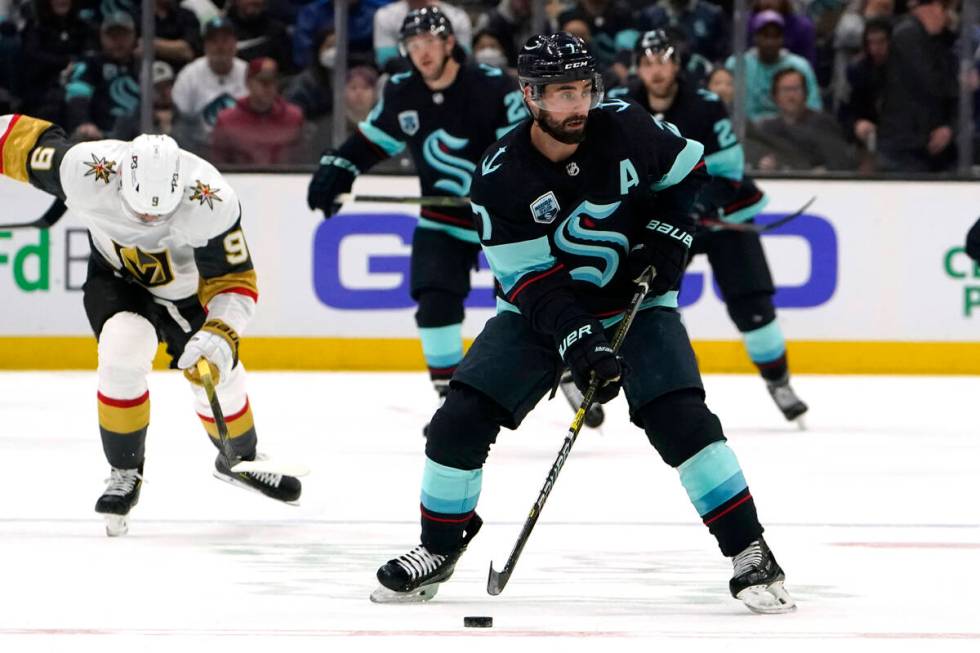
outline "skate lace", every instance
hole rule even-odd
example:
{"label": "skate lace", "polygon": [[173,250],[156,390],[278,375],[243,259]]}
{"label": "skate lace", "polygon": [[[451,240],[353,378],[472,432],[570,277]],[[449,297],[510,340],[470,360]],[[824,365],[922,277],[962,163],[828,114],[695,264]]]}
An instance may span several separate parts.
{"label": "skate lace", "polygon": [[103,495],[118,496],[125,496],[132,492],[137,482],[142,479],[141,474],[135,469],[122,469],[112,468],[108,479],[104,479],[108,485]]}
{"label": "skate lace", "polygon": [[796,404],[799,400],[788,383],[781,385],[775,385],[770,388],[771,394],[778,405],[782,407],[787,407]]}
{"label": "skate lace", "polygon": [[734,557],[733,561],[734,571],[734,575],[737,577],[743,574],[761,567],[764,555],[760,541],[756,540],[751,543],[748,547]]}
{"label": "skate lace", "polygon": [[446,559],[446,555],[434,554],[428,551],[425,546],[420,544],[406,554],[400,556],[396,559],[396,563],[404,569],[414,579],[420,578],[435,571]]}
{"label": "skate lace", "polygon": [[247,472],[247,475],[261,483],[276,488],[278,488],[282,479],[282,475],[268,472]]}

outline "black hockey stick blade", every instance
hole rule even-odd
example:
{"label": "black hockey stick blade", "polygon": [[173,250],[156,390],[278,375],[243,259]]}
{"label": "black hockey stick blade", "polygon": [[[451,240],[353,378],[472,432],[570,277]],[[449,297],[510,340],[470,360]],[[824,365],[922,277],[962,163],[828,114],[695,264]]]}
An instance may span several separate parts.
{"label": "black hockey stick blade", "polygon": [[[598,381],[593,378],[570,426],[562,446],[549,472],[547,479],[530,511],[512,551],[506,562],[502,571],[496,571],[491,561],[487,585],[487,593],[495,597],[502,592],[509,580],[542,510],[551,492],[576,440],[584,422],[585,416],[592,404],[598,387]],[[614,335],[611,346],[614,353],[618,353],[643,300],[649,291],[650,285],[657,271],[651,266],[636,279],[637,289],[632,298]]]}
{"label": "black hockey stick blade", "polygon": [[31,222],[25,223],[20,223],[0,224],[0,230],[6,230],[24,228],[32,228],[47,229],[54,225],[67,211],[67,207],[61,199],[56,197],[49,207],[41,217]]}
{"label": "black hockey stick blade", "polygon": [[721,220],[707,219],[701,220],[700,224],[704,226],[713,227],[723,230],[763,233],[773,230],[784,225],[801,216],[816,200],[816,196],[812,196],[804,205],[792,213],[765,225],[760,225],[752,223],[738,223],[726,222]]}
{"label": "black hockey stick blade", "polygon": [[389,203],[408,204],[426,206],[457,207],[470,207],[470,201],[469,197],[439,196],[392,196],[345,193],[338,196],[336,200],[340,204],[352,202],[373,203]]}

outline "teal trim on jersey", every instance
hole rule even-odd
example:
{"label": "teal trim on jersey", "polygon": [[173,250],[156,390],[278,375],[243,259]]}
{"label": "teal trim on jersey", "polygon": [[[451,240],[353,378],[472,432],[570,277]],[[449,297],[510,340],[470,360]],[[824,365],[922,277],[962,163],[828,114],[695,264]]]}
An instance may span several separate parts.
{"label": "teal trim on jersey", "polygon": [[521,315],[521,311],[513,304],[503,299],[498,296],[496,299],[496,313],[500,314],[504,312],[512,312]]}
{"label": "teal trim on jersey", "polygon": [[475,509],[481,492],[482,482],[482,469],[470,470],[463,470],[445,466],[435,462],[426,457],[421,490],[421,502],[424,508],[430,511],[446,514],[463,514]]}
{"label": "teal trim on jersey", "polygon": [[418,329],[425,359],[428,367],[433,368],[445,368],[457,365],[463,359],[462,323],[439,327],[422,327]]}
{"label": "teal trim on jersey", "polygon": [[723,150],[711,154],[704,157],[708,174],[717,177],[722,177],[736,181],[741,181],[743,177],[745,160],[744,155],[744,151],[740,143]]}
{"label": "teal trim on jersey", "polygon": [[584,229],[581,225],[582,217],[600,220],[607,218],[619,208],[621,202],[617,201],[611,204],[595,204],[584,200],[555,231],[555,243],[558,248],[571,254],[583,257],[597,258],[606,263],[602,271],[593,266],[581,266],[570,270],[569,274],[574,280],[588,282],[600,287],[607,286],[619,268],[619,253],[611,247],[581,244],[570,240],[565,236],[565,232],[578,239],[619,245],[625,251],[630,251],[629,242],[625,235],[618,232]]}
{"label": "teal trim on jersey", "polygon": [[613,99],[620,98],[629,94],[629,88],[620,86],[610,89],[605,92],[605,98],[609,99]]}
{"label": "teal trim on jersey", "polygon": [[475,230],[449,225],[433,221],[421,216],[418,221],[418,228],[422,228],[435,230],[443,232],[459,240],[470,243],[476,244],[480,244],[480,239]]}
{"label": "teal trim on jersey", "polygon": [[[388,61],[399,56],[399,51],[397,46],[383,46],[375,49],[375,57],[379,68],[383,69]],[[393,76],[388,80],[391,81],[395,77]]]}
{"label": "teal trim on jersey", "polygon": [[471,208],[475,214],[479,215],[482,229],[481,228],[480,241],[489,241],[492,236],[492,222],[487,210],[484,206],[477,204],[471,201]]}
{"label": "teal trim on jersey", "polygon": [[422,149],[423,159],[433,169],[451,178],[441,178],[434,183],[434,187],[449,193],[463,197],[469,194],[472,181],[472,175],[476,170],[476,165],[472,162],[459,157],[452,156],[447,150],[461,150],[469,143],[468,139],[453,136],[443,129],[438,129],[430,134],[423,143]]}
{"label": "teal trim on jersey", "polygon": [[652,186],[652,191],[657,192],[663,190],[678,183],[687,176],[696,165],[702,156],[704,148],[701,143],[685,138],[686,144],[682,151],[677,155],[671,168],[665,176],[658,182]]}
{"label": "teal trim on jersey", "polygon": [[745,222],[753,218],[767,206],[769,199],[767,195],[763,194],[762,198],[757,202],[751,205],[738,210],[730,214],[721,215],[724,222],[739,223]]}
{"label": "teal trim on jersey", "polygon": [[509,293],[523,276],[533,272],[546,270],[554,266],[556,262],[546,235],[533,240],[490,246],[484,245],[483,249],[491,268],[505,293]]}
{"label": "teal trim on jersey", "polygon": [[390,156],[394,156],[403,151],[405,147],[405,143],[396,139],[380,129],[373,124],[381,115],[384,109],[384,97],[382,96],[365,119],[358,124],[359,129],[365,137],[378,146]]}
{"label": "teal trim on jersey", "polygon": [[777,360],[785,354],[786,348],[783,334],[777,320],[775,319],[768,324],[760,328],[742,333],[745,346],[751,360],[755,363],[767,363]]}
{"label": "teal trim on jersey", "polygon": [[66,101],[78,98],[91,98],[94,94],[94,87],[86,82],[80,81],[71,81],[65,85],[66,96],[65,94]]}
{"label": "teal trim on jersey", "polygon": [[[674,308],[678,308],[678,291],[669,291],[661,295],[650,297],[641,302],[638,312],[656,307]],[[623,320],[623,313],[607,318],[602,319],[601,323],[604,328],[608,328],[617,324]]]}
{"label": "teal trim on jersey", "polygon": [[403,81],[411,77],[414,71],[406,71],[404,72],[394,74],[389,78],[389,82],[395,84],[399,84]]}
{"label": "teal trim on jersey", "polygon": [[692,503],[702,516],[710,512],[748,487],[734,453],[725,442],[714,442],[701,450],[678,467],[681,481]]}
{"label": "teal trim on jersey", "polygon": [[488,64],[483,63],[479,63],[478,66],[484,73],[488,77],[500,77],[503,75],[503,71],[499,68]]}

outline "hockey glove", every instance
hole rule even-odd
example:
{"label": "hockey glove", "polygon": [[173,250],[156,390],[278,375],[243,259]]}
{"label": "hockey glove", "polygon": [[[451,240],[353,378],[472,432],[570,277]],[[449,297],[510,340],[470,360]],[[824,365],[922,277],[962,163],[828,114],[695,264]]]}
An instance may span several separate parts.
{"label": "hockey glove", "polygon": [[967,235],[965,247],[966,253],[975,261],[980,262],[980,219],[978,219],[976,223],[972,226]]}
{"label": "hockey glove", "polygon": [[228,378],[238,359],[238,335],[232,328],[223,322],[215,319],[207,321],[202,327],[187,343],[177,365],[183,370],[185,377],[193,383],[200,385],[201,381],[196,368],[197,361],[202,358],[208,361],[215,385]]}
{"label": "hockey glove", "polygon": [[621,360],[613,351],[600,323],[592,317],[574,321],[563,334],[559,333],[559,354],[570,369],[576,387],[585,394],[594,376],[599,382],[595,397],[596,403],[607,403],[619,393],[623,371]]}
{"label": "hockey glove", "polygon": [[651,266],[655,269],[656,273],[650,287],[650,295],[660,295],[676,288],[686,268],[689,249],[693,241],[693,236],[680,228],[652,219],[647,226],[642,241],[631,249],[628,255],[627,264],[631,275],[635,281]]}
{"label": "hockey glove", "polygon": [[319,167],[315,172],[309,186],[307,202],[311,210],[320,209],[324,211],[324,217],[329,218],[339,210],[341,205],[336,200],[337,196],[350,191],[357,173],[357,168],[348,160],[336,155],[332,151],[328,151],[321,157]]}

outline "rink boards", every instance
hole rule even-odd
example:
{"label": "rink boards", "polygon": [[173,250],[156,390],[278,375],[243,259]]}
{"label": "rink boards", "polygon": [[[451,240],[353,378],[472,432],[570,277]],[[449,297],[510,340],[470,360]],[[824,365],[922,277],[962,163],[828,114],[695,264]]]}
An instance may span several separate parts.
{"label": "rink boards", "polygon": [[[772,200],[759,221],[769,221],[796,210],[814,195],[817,199],[804,216],[762,237],[778,289],[776,300],[794,371],[814,373],[980,373],[980,270],[962,251],[964,235],[980,212],[980,191],[975,183],[851,182],[772,181],[762,184]],[[258,313],[243,342],[242,357],[252,369],[421,369],[424,363],[415,337],[414,308],[408,293],[409,253],[418,210],[398,204],[349,204],[340,215],[326,222],[306,207],[306,175],[228,175],[242,201],[245,230],[259,276],[260,296]],[[49,232],[27,229],[0,232],[0,369],[62,369],[95,367],[95,346],[81,304],[89,242],[79,221],[69,214]],[[705,372],[740,372],[752,369],[713,282],[706,258],[698,257],[688,271],[681,298],[685,319]],[[51,202],[45,194],[0,178],[1,222],[33,221]],[[491,275],[484,264],[474,276],[464,333],[471,339],[494,312]],[[358,180],[354,191],[369,194],[418,194],[415,178],[366,176]]]}

